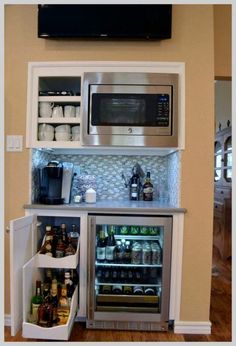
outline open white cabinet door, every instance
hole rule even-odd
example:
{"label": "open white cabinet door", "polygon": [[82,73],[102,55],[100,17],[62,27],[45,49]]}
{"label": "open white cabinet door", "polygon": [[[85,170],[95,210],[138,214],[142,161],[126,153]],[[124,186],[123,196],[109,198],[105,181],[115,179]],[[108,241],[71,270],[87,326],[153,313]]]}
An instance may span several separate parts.
{"label": "open white cabinet door", "polygon": [[37,219],[36,215],[29,215],[31,216],[24,217],[10,221],[10,289],[11,311],[11,335],[15,336],[18,331],[22,328],[23,316],[23,283],[22,268],[25,263],[36,253]]}

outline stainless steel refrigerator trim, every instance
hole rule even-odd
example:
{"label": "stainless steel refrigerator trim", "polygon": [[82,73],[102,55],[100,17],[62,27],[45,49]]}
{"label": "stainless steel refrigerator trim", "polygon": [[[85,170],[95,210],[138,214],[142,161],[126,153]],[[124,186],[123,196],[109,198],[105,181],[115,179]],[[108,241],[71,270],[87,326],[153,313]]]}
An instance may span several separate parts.
{"label": "stainless steel refrigerator trim", "polygon": [[[83,80],[82,109],[82,141],[83,145],[94,146],[114,146],[169,147],[178,147],[178,74],[174,73],[135,73],[113,72],[85,72]],[[91,108],[89,104],[90,86],[94,84],[109,84],[112,93],[113,84],[114,86],[124,84],[124,88],[130,85],[138,86],[146,84],[148,88],[154,85],[159,85],[164,87],[172,85],[173,87],[173,95],[171,104],[172,110],[171,127],[172,133],[171,135],[166,133],[166,129],[160,127],[156,128],[156,133],[150,128],[130,126],[126,126],[118,128],[114,127],[102,128],[99,126],[95,129],[93,134],[89,134],[90,120],[89,112]],[[102,131],[104,133],[98,133]]]}
{"label": "stainless steel refrigerator trim", "polygon": [[[134,321],[138,322],[143,321],[149,322],[163,323],[169,319],[169,308],[170,286],[171,252],[172,222],[172,217],[160,217],[154,216],[146,217],[138,216],[140,217],[126,216],[89,216],[88,243],[88,289],[87,320],[92,326],[92,320],[96,325],[96,322],[103,321],[104,323],[107,321],[122,321],[127,322]],[[95,311],[95,303],[96,299],[94,287],[95,283],[95,251],[96,229],[96,224],[103,225],[101,224],[108,225],[106,224],[119,225],[123,224],[130,225],[164,226],[164,244],[169,244],[169,246],[163,246],[163,267],[166,270],[163,270],[162,285],[163,289],[162,293],[161,308],[161,313],[150,313],[118,312],[101,312]]]}

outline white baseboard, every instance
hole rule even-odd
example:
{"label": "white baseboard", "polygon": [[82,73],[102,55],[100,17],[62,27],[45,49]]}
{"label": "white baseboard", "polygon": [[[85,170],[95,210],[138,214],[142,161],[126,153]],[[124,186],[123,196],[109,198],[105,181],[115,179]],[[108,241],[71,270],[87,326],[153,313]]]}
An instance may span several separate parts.
{"label": "white baseboard", "polygon": [[11,326],[11,315],[9,314],[5,314],[4,317],[4,325],[7,326]]}
{"label": "white baseboard", "polygon": [[[205,322],[185,321],[175,321],[174,324],[174,333],[179,334],[211,334],[211,322],[209,321]],[[10,314],[5,314],[4,319],[4,325],[7,326],[11,326],[11,318]]]}
{"label": "white baseboard", "polygon": [[211,322],[209,321],[203,321],[199,322],[191,321],[175,321],[174,324],[174,333],[179,334],[211,334]]}

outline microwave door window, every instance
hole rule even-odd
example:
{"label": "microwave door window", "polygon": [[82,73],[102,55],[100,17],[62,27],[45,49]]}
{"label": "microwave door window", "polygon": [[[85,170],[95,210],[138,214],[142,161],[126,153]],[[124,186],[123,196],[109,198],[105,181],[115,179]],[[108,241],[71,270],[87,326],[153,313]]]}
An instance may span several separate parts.
{"label": "microwave door window", "polygon": [[147,115],[146,102],[145,98],[138,94],[133,96],[131,95],[113,94],[93,94],[92,103],[92,107],[91,124],[94,126],[141,126],[145,125],[147,120]]}

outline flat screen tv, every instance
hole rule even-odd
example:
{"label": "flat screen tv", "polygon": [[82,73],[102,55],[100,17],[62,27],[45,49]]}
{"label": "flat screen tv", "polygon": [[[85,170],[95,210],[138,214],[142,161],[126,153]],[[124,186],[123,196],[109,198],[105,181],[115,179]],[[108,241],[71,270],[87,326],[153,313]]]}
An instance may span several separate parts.
{"label": "flat screen tv", "polygon": [[140,4],[114,4],[110,5],[104,4],[84,4],[78,5],[70,4],[66,5],[38,5],[38,37],[43,38],[90,38],[145,39],[166,39],[171,38],[172,10],[172,5]]}

